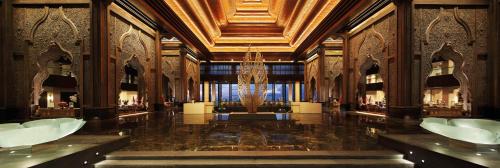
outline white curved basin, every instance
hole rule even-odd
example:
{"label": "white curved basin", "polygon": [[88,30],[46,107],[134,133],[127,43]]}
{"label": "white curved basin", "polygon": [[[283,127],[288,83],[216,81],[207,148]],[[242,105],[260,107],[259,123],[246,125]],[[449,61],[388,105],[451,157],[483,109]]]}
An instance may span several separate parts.
{"label": "white curved basin", "polygon": [[478,144],[500,144],[500,122],[491,120],[481,119],[454,119],[434,118],[424,118],[420,126],[427,130],[437,134],[445,136],[449,138]]}
{"label": "white curved basin", "polygon": [[0,147],[4,148],[8,147],[27,146],[39,144],[57,140],[73,133],[80,129],[85,123],[82,119],[66,118],[59,118],[57,119],[45,119],[32,121],[21,124],[17,123],[0,124]]}

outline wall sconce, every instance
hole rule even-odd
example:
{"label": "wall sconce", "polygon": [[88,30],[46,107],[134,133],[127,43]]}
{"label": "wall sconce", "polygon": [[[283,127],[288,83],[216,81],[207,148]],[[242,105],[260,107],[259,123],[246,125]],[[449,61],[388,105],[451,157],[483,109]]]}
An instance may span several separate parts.
{"label": "wall sconce", "polygon": [[52,92],[48,92],[47,95],[47,101],[49,102],[53,102],[54,98],[53,93]]}

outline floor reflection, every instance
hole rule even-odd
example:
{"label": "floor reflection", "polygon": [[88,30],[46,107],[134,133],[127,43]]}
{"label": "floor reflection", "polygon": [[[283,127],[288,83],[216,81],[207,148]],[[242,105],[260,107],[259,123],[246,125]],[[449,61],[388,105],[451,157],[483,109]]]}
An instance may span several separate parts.
{"label": "floor reflection", "polygon": [[[319,150],[375,150],[383,148],[376,141],[376,134],[384,131],[383,127],[374,125],[372,126],[360,123],[355,120],[345,120],[339,123],[331,114],[277,114],[277,121],[271,121],[247,120],[241,121],[230,121],[228,114],[185,115],[181,114],[176,114],[171,116],[155,117],[151,117],[146,123],[133,126],[122,126],[118,131],[128,134],[132,136],[131,144],[121,150],[143,150],[210,151],[243,151],[296,150],[304,151]],[[115,131],[110,131],[107,133],[112,133]]]}

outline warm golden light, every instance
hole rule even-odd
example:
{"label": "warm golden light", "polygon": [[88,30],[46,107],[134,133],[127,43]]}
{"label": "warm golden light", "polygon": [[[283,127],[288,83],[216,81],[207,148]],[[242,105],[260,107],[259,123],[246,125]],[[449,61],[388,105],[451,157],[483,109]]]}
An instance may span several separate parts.
{"label": "warm golden light", "polygon": [[294,52],[297,46],[309,36],[312,32],[335,7],[341,0],[337,0],[315,1],[317,0],[301,1],[273,0],[218,0],[214,1],[192,0],[165,0],[166,4],[171,7],[174,11],[197,36],[211,52],[245,52],[247,48],[248,44],[258,44],[261,52]]}

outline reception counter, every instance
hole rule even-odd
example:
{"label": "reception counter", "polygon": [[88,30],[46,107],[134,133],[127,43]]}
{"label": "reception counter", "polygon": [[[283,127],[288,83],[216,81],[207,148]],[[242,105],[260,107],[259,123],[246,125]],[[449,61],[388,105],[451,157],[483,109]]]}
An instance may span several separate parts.
{"label": "reception counter", "polygon": [[212,113],[213,107],[214,107],[213,102],[196,102],[192,103],[185,103],[183,104],[183,108],[184,114],[197,114]]}
{"label": "reception counter", "polygon": [[321,103],[317,103],[303,102],[292,102],[291,105],[293,113],[321,113],[322,111],[322,107]]}

